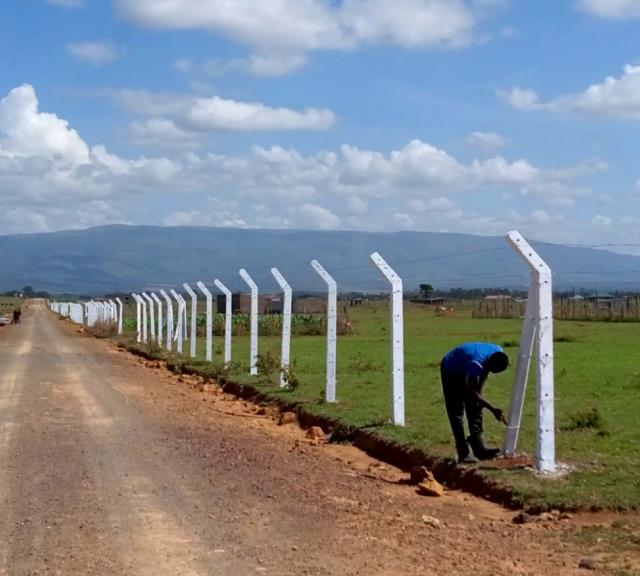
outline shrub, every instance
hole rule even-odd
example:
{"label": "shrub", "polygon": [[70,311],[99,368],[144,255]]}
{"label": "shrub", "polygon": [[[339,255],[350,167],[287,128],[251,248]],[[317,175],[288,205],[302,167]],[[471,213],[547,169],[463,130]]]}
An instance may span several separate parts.
{"label": "shrub", "polygon": [[279,361],[269,352],[264,353],[259,353],[257,358],[256,365],[262,380],[266,383],[275,384],[275,380],[274,376],[279,373],[280,365]]}

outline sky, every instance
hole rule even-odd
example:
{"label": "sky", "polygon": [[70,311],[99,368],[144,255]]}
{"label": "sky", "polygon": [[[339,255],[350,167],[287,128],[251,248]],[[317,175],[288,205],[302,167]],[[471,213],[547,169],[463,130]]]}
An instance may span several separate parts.
{"label": "sky", "polygon": [[615,250],[639,254],[640,236],[640,174],[638,138],[640,104],[640,0],[233,0],[2,0],[0,14],[0,234],[41,232],[122,223],[136,224],[383,231],[413,230],[501,235],[514,228],[534,239],[571,244],[615,244]]}

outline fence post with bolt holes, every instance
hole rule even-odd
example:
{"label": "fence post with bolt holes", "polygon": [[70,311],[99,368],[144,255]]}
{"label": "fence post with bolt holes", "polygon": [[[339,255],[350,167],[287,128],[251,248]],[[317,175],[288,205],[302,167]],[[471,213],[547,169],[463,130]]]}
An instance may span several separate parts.
{"label": "fence post with bolt holes", "polygon": [[379,253],[375,252],[370,255],[371,261],[381,274],[389,283],[391,287],[391,322],[392,326],[391,343],[392,369],[392,404],[393,408],[392,423],[399,426],[405,426],[404,391],[404,345],[403,322],[403,283],[401,278],[389,265]]}
{"label": "fence post with bolt holes", "polygon": [[326,283],[328,288],[327,309],[327,342],[326,365],[326,379],[325,400],[328,402],[336,402],[336,370],[337,348],[337,284],[334,279],[317,260],[312,260],[311,265],[314,269]]}
{"label": "fence post with bolt holes", "polygon": [[284,295],[282,317],[282,331],[281,354],[281,362],[280,387],[286,386],[290,367],[290,350],[291,330],[292,308],[292,289],[278,269],[274,267],[270,271],[283,291]]}
{"label": "fence post with bolt holes", "polygon": [[[535,328],[532,339],[535,343],[536,355],[537,434],[536,467],[539,472],[550,474],[556,471],[555,455],[554,377],[553,324],[552,278],[550,268],[518,231],[512,231],[507,234],[507,240],[528,266],[531,271],[530,295],[534,295],[532,305]],[[521,354],[526,355],[527,349],[531,350],[531,341],[521,341]],[[527,381],[523,380],[514,384],[514,388],[520,388],[522,398]],[[510,408],[510,417],[512,409],[515,414],[519,410],[517,405]],[[509,422],[509,426],[520,426],[519,422]],[[515,376],[523,378],[522,374],[517,371]],[[521,401],[518,396],[516,402]]]}

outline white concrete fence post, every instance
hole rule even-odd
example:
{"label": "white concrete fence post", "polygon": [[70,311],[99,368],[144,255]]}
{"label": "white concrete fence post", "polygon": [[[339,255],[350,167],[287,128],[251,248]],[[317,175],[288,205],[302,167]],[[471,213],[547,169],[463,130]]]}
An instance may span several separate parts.
{"label": "white concrete fence post", "polygon": [[157,341],[159,346],[162,346],[163,342],[163,319],[162,300],[153,291],[150,295],[156,304],[157,310]]}
{"label": "white concrete fence post", "polygon": [[[140,299],[140,297],[135,293],[130,294],[134,299],[136,303],[136,322],[137,342],[141,342],[142,338],[141,325],[141,311],[142,305]],[[90,303],[87,303],[87,322],[89,326],[89,307]]]}
{"label": "white concrete fence post", "polygon": [[191,318],[190,341],[190,357],[195,359],[197,350],[197,294],[193,290],[188,283],[184,283],[183,286],[186,291],[189,295],[191,299]]}
{"label": "white concrete fence post", "polygon": [[142,342],[147,344],[148,340],[148,335],[147,312],[147,306],[146,299],[141,296],[139,296],[141,304],[142,310]]}
{"label": "white concrete fence post", "polygon": [[404,345],[403,322],[403,286],[402,279],[389,265],[378,252],[374,252],[369,256],[372,262],[391,286],[392,290],[391,299],[391,321],[392,327],[391,344],[392,366],[392,401],[393,411],[392,424],[399,426],[405,426],[404,393]]}
{"label": "white concrete fence post", "polygon": [[155,317],[155,313],[154,300],[146,292],[142,292],[141,296],[145,299],[149,306],[150,335],[152,340],[156,341]]}
{"label": "white concrete fence post", "polygon": [[182,324],[184,333],[183,334],[183,339],[185,340],[189,339],[189,335],[188,312],[188,308],[186,300],[182,294],[178,293],[178,297],[180,298],[182,305],[182,314],[183,312]]}
{"label": "white concrete fence post", "polygon": [[225,296],[225,335],[224,358],[224,363],[225,365],[231,362],[232,356],[232,298],[232,292],[217,278],[213,281],[216,286]]}
{"label": "white concrete fence post", "polygon": [[198,280],[197,285],[199,289],[205,297],[206,301],[206,350],[205,354],[206,361],[212,362],[212,354],[213,350],[212,345],[212,315],[213,311],[212,298],[212,294],[203,282],[199,281]]}
{"label": "white concrete fence post", "polygon": [[291,321],[292,317],[292,289],[278,269],[274,267],[270,270],[283,292],[284,296],[282,314],[282,331],[281,354],[281,363],[280,386],[283,387],[287,385],[290,362]]}
{"label": "white concrete fence post", "polygon": [[552,279],[550,268],[518,231],[512,231],[507,234],[507,240],[531,270],[531,280],[527,310],[533,317],[533,322],[527,318],[523,327],[523,332],[509,415],[509,425],[505,447],[509,453],[515,452],[517,433],[519,429],[528,372],[528,367],[520,366],[530,358],[533,344],[535,341],[537,414],[537,433],[536,468],[541,473],[554,473],[556,469],[555,458],[554,374],[553,327]]}
{"label": "white concrete fence post", "polygon": [[251,277],[245,269],[240,269],[239,273],[245,283],[249,286],[251,293],[250,322],[250,375],[258,375],[257,361],[258,357],[258,323],[259,319],[258,314],[258,287]]}
{"label": "white concrete fence post", "polygon": [[160,292],[166,303],[167,308],[166,317],[167,321],[166,346],[167,351],[172,352],[172,347],[174,331],[174,318],[173,303],[171,298],[167,292],[163,289],[161,289]]}
{"label": "white concrete fence post", "polygon": [[312,260],[311,265],[314,269],[326,283],[328,288],[327,309],[327,343],[326,366],[326,381],[325,400],[328,402],[336,402],[336,374],[337,352],[337,284],[334,279],[317,260]]}
{"label": "white concrete fence post", "polygon": [[122,300],[118,297],[117,296],[116,301],[118,305],[118,334],[122,334],[123,332],[123,320],[124,306]]}
{"label": "white concrete fence post", "polygon": [[108,300],[111,308],[111,323],[117,324],[118,320],[118,307],[116,303],[112,300]]}
{"label": "white concrete fence post", "polygon": [[177,316],[177,322],[175,332],[175,339],[177,342],[177,353],[182,354],[183,348],[184,331],[183,329],[184,315],[186,302],[180,296],[174,289],[169,290],[176,301],[178,305]]}
{"label": "white concrete fence post", "polygon": [[[96,303],[92,300],[88,303],[89,309],[89,314],[88,318],[90,321],[90,326],[92,326],[99,320],[98,307]],[[62,307],[62,303],[61,306]]]}

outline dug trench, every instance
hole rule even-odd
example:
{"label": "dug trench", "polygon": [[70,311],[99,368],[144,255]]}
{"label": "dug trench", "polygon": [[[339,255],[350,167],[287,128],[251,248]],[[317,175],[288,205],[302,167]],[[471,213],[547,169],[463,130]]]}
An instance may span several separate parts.
{"label": "dug trench", "polygon": [[368,455],[353,445],[326,443],[320,434],[312,437],[295,424],[278,426],[280,407],[241,398],[196,375],[170,373],[162,363],[132,355],[108,341],[85,337],[72,325],[40,310],[29,314],[21,335],[17,332],[2,343],[10,368],[1,385],[13,389],[7,408],[9,424],[0,484],[6,514],[0,527],[0,574],[62,573],[67,574],[253,574],[257,573],[326,575],[359,574],[390,576],[394,574],[581,574],[580,562],[590,559],[599,569],[620,568],[638,560],[632,551],[621,562],[586,553],[589,549],[571,537],[582,524],[611,526],[612,517],[575,514],[540,516],[525,524],[513,524],[514,511],[451,488],[439,499],[420,496],[405,471]]}

